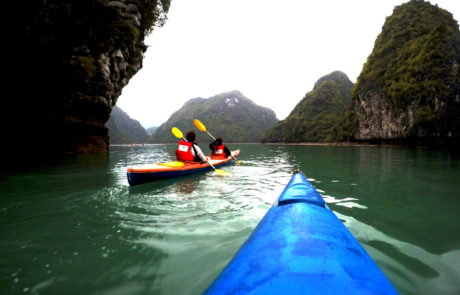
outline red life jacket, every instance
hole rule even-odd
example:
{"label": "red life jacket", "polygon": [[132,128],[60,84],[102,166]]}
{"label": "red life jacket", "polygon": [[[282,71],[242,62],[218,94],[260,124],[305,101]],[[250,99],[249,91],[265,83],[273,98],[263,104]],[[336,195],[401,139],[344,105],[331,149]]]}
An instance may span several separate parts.
{"label": "red life jacket", "polygon": [[214,145],[214,150],[212,154],[212,156],[219,157],[225,157],[224,148],[225,146],[223,145],[219,145],[221,146],[217,146],[217,149]]}
{"label": "red life jacket", "polygon": [[182,140],[180,140],[178,147],[175,152],[176,153],[176,157],[178,161],[193,161],[194,159],[194,157],[191,150],[192,148],[192,143],[190,142],[186,142]]}

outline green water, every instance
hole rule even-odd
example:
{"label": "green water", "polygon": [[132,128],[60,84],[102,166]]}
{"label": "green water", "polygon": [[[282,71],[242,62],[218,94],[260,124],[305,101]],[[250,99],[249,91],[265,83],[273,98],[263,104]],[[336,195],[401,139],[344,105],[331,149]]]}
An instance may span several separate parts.
{"label": "green water", "polygon": [[230,172],[232,176],[220,177],[212,172],[171,180],[160,181],[132,187],[128,185],[125,173],[127,166],[173,160],[174,145],[113,146],[109,156],[83,156],[28,168],[26,172],[4,171],[0,174],[0,294],[201,294],[229,261],[273,203],[289,180],[293,169],[301,169],[336,214],[356,237],[401,294],[460,294],[460,155],[449,152],[377,147],[273,146],[240,144],[242,165],[226,166],[223,170]]}

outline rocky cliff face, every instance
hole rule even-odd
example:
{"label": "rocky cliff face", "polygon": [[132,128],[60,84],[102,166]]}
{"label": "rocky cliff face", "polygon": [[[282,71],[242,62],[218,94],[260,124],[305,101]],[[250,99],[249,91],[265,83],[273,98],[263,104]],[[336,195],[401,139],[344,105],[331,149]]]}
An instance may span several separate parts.
{"label": "rocky cliff face", "polygon": [[359,78],[353,92],[353,104],[359,124],[355,134],[357,140],[395,141],[400,140],[411,140],[428,142],[441,141],[460,141],[460,33],[458,24],[449,12],[427,2],[414,0],[395,8],[393,14],[387,19]]}
{"label": "rocky cliff face", "polygon": [[[165,20],[169,5],[169,0],[151,0],[143,1],[131,0],[109,1],[102,0],[82,1],[51,0],[49,1],[34,1],[22,6],[16,5],[6,10],[11,12],[6,21],[15,24],[6,34],[12,41],[6,49],[7,92],[11,103],[6,116],[2,116],[2,128],[9,141],[19,143],[9,151],[20,151],[22,147],[27,146],[26,150],[57,153],[107,152],[109,140],[107,129],[104,125],[123,88],[142,66],[143,55],[146,49],[144,38],[152,29],[154,25],[161,25]],[[34,132],[27,134],[23,131],[34,127]]]}
{"label": "rocky cliff face", "polygon": [[393,106],[390,100],[384,95],[376,89],[367,89],[369,90],[358,92],[354,101],[356,113],[358,119],[359,125],[356,135],[356,139],[361,140],[392,139],[401,139],[409,136],[409,126],[413,125],[414,119],[414,106],[410,106],[404,111],[402,111]]}

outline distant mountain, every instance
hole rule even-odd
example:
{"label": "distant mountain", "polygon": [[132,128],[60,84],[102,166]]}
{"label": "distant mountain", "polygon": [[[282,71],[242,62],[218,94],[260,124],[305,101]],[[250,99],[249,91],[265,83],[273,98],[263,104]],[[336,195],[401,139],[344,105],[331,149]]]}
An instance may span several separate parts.
{"label": "distant mountain", "polygon": [[287,118],[279,122],[263,136],[262,142],[330,142],[336,140],[336,127],[340,119],[347,107],[351,105],[351,96],[353,84],[343,72],[336,71],[319,79],[315,84],[313,90],[305,95],[305,96],[296,106]]}
{"label": "distant mountain", "polygon": [[121,144],[126,143],[144,143],[149,141],[149,137],[146,131],[137,120],[131,119],[128,114],[124,112],[121,108],[115,106],[112,110],[109,120],[106,122],[106,126],[109,130],[110,143]]}
{"label": "distant mountain", "polygon": [[147,134],[150,136],[152,136],[158,127],[156,125],[155,127],[151,127],[146,129]]}
{"label": "distant mountain", "polygon": [[152,137],[152,142],[158,143],[171,142],[177,142],[178,139],[171,133],[171,127],[177,127],[185,134],[190,130],[196,131],[198,143],[208,143],[211,139],[208,135],[200,131],[194,126],[193,121],[195,118],[200,120],[206,127],[207,131],[216,137],[222,137],[225,142],[259,142],[263,134],[278,121],[275,114],[271,109],[257,105],[238,91],[233,91],[220,94],[207,99],[203,98],[197,98],[191,99],[185,103],[183,107],[177,111],[163,124],[156,131]]}

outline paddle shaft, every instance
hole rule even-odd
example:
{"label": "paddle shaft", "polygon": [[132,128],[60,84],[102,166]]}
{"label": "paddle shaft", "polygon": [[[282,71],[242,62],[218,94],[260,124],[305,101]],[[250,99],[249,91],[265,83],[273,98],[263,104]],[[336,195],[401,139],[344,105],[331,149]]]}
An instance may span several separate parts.
{"label": "paddle shaft", "polygon": [[[206,163],[211,166],[214,170],[217,170],[210,162],[206,160]],[[187,139],[186,140],[183,136],[182,139],[186,142],[188,142]],[[192,144],[193,146],[193,143]]]}
{"label": "paddle shaft", "polygon": [[207,131],[206,131],[209,136],[215,141],[216,139]]}

